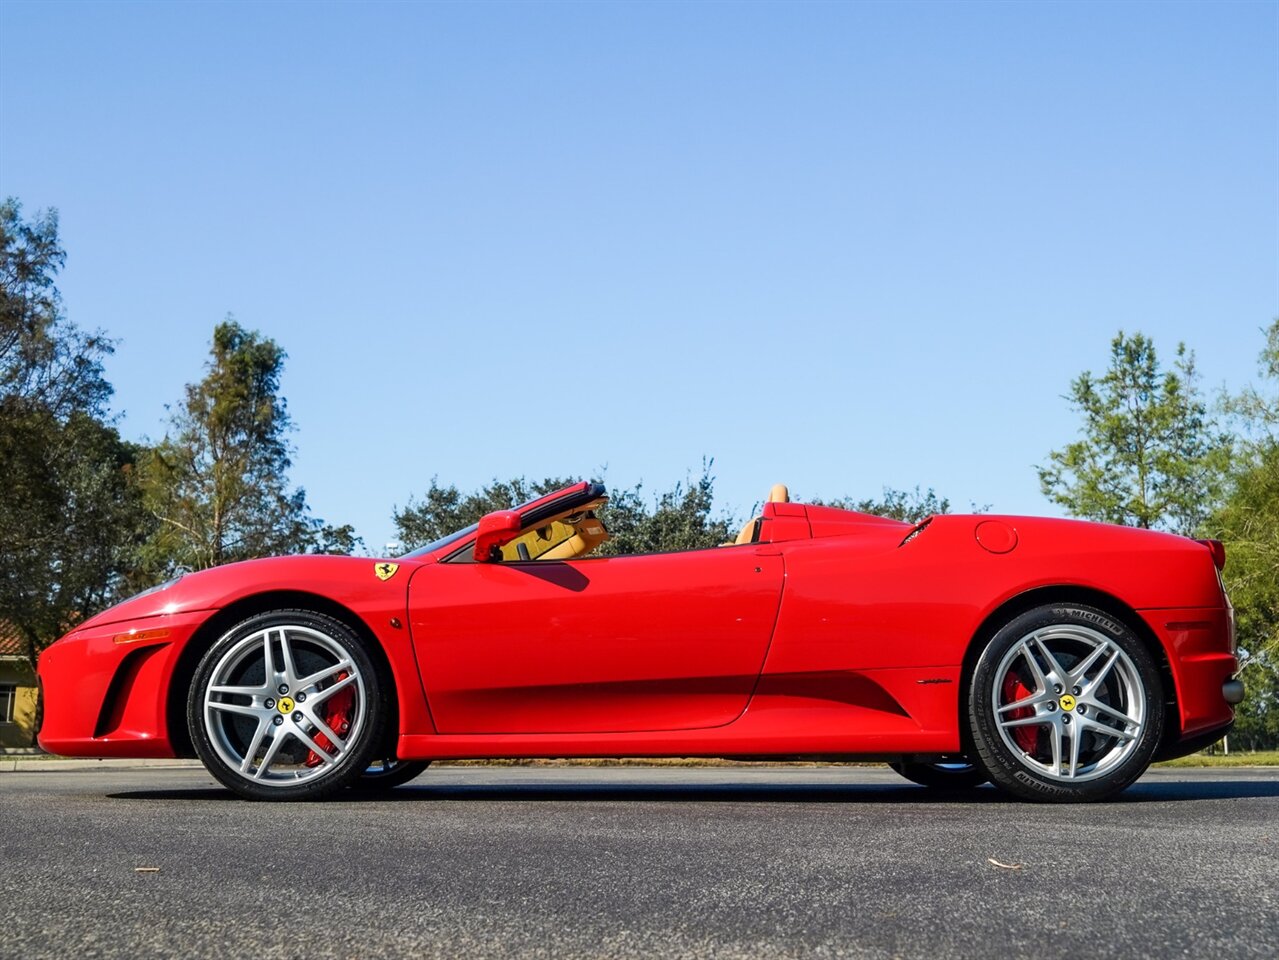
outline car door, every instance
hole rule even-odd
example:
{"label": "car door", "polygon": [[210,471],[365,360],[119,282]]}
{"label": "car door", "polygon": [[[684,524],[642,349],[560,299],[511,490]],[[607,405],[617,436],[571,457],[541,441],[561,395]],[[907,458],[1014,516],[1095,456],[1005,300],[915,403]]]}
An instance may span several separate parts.
{"label": "car door", "polygon": [[433,717],[439,733],[493,734],[590,733],[704,728],[730,723],[744,710],[761,670],[777,615],[783,579],[782,559],[765,546],[748,545],[677,553],[576,560],[497,563],[443,562],[420,569],[409,587],[411,633]]}

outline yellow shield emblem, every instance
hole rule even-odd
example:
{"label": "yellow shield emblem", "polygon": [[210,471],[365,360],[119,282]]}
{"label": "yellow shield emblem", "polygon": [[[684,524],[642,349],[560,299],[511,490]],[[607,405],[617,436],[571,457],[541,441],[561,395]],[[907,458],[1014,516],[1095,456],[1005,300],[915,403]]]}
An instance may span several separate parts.
{"label": "yellow shield emblem", "polygon": [[399,564],[388,562],[380,562],[375,565],[375,574],[380,580],[385,581],[393,577],[399,568]]}

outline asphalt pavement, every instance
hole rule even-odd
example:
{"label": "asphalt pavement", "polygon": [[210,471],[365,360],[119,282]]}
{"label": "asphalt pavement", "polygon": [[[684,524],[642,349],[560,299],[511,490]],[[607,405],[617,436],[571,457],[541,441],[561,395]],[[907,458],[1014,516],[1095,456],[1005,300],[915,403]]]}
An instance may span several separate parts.
{"label": "asphalt pavement", "polygon": [[850,767],[589,768],[436,768],[380,800],[258,805],[234,799],[200,769],[111,767],[0,773],[0,957],[360,958],[371,957],[917,957],[940,958],[1274,957],[1279,939],[1279,769],[1154,770],[1113,803],[1043,807],[1009,800],[989,787],[950,797],[908,784],[886,769]]}

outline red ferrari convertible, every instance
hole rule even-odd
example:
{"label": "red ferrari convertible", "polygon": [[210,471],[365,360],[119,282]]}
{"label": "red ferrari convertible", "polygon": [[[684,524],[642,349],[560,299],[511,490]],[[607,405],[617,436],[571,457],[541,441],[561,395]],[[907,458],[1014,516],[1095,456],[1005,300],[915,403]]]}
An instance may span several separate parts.
{"label": "red ferrari convertible", "polygon": [[40,743],[54,754],[100,757],[198,756],[219,781],[246,798],[299,799],[392,786],[417,776],[430,761],[448,758],[581,757],[878,758],[919,784],[958,788],[989,782],[1021,798],[1056,801],[1097,800],[1126,788],[1155,760],[1191,753],[1225,734],[1244,691],[1236,673],[1233,614],[1218,574],[1225,560],[1222,544],[1148,531],[1057,519],[940,515],[914,525],[849,511],[791,502],[780,484],[732,544],[677,553],[591,557],[609,535],[599,515],[608,498],[602,485],[584,482],[505,511],[393,561],[304,555],[237,563],[181,577],[95,616],[49,647],[38,663],[46,703]]}

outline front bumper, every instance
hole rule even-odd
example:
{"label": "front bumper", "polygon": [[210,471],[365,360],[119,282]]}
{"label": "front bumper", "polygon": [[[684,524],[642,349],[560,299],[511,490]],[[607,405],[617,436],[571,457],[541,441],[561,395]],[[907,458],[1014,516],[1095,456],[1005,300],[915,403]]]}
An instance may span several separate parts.
{"label": "front bumper", "polygon": [[41,748],[58,755],[84,757],[173,757],[175,753],[169,736],[167,700],[172,676],[183,647],[208,616],[207,611],[150,617],[77,630],[54,643],[40,657],[38,671],[44,699],[43,721],[38,737]]}

